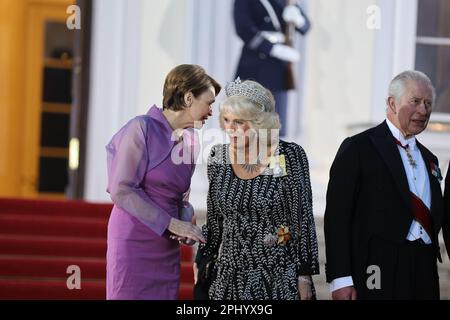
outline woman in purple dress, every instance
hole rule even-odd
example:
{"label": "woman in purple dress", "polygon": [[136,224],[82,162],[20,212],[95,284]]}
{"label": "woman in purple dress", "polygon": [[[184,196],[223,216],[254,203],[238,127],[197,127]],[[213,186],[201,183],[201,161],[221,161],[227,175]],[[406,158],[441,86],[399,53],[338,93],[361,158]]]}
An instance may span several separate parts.
{"label": "woman in purple dress", "polygon": [[163,111],[154,105],[146,115],[138,116],[131,120],[115,134],[107,146],[108,182],[108,190],[114,205],[108,224],[107,249],[107,299],[177,299],[178,295],[180,274],[180,242],[191,245],[197,242],[205,242],[200,229],[195,225],[192,206],[186,201],[194,168],[195,156],[195,137],[190,130],[182,129],[200,128],[211,114],[211,107],[221,87],[215,80],[205,73],[204,69],[196,65],[179,65],[166,76],[163,93]]}

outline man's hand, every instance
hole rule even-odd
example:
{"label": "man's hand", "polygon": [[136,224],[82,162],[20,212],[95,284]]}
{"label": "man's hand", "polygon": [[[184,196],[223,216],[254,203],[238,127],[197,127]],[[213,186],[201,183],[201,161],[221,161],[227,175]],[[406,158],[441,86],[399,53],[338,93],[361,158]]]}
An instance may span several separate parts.
{"label": "man's hand", "polygon": [[348,286],[350,287],[344,287],[335,291],[332,292],[332,299],[335,300],[356,300],[357,298],[357,294],[356,289],[352,286]]}

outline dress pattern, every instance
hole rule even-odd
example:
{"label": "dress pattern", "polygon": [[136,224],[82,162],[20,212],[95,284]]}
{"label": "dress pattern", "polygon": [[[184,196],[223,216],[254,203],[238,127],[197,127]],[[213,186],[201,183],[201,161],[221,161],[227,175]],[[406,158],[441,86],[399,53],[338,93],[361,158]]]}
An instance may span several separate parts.
{"label": "dress pattern", "polygon": [[[197,255],[197,262],[203,257],[218,254],[216,269],[217,275],[210,288],[209,295],[211,299],[228,300],[298,299],[297,279],[299,275],[311,275],[319,273],[318,250],[314,219],[312,211],[312,198],[307,157],[303,149],[297,144],[280,141],[279,153],[285,155],[287,176],[277,177],[270,175],[260,175],[252,179],[244,180],[236,176],[229,161],[229,144],[217,145],[212,148],[208,163],[209,188],[207,202],[207,221],[202,230],[207,240],[206,244],[200,245]],[[292,238],[286,245],[268,244],[266,240],[268,236],[276,234],[276,230],[283,225],[289,227]]]}

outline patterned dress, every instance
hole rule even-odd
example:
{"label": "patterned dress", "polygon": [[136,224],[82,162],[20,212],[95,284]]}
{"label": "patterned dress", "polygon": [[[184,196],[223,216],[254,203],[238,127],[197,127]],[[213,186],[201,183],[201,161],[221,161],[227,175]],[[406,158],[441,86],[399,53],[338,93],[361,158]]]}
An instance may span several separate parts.
{"label": "patterned dress", "polygon": [[[208,243],[199,246],[196,259],[198,264],[203,257],[218,253],[218,259],[215,270],[217,275],[210,288],[209,295],[211,299],[230,300],[299,299],[297,281],[298,275],[311,275],[319,273],[317,240],[312,209],[312,198],[307,157],[303,149],[296,144],[279,141],[279,154],[285,155],[287,176],[260,175],[255,178],[246,180],[238,178],[235,174],[230,163],[229,145],[217,145],[213,147],[208,162],[208,171],[209,187],[207,207],[207,222],[202,228]],[[292,237],[284,246],[268,241],[281,226],[288,226]]]}

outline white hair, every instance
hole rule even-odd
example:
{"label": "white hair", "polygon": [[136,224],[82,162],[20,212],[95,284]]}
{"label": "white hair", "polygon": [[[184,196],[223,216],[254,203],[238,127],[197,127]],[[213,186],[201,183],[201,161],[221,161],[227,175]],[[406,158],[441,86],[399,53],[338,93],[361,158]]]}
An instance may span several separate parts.
{"label": "white hair", "polygon": [[408,83],[411,81],[419,82],[426,85],[432,93],[432,104],[434,105],[436,94],[435,89],[431,81],[427,75],[422,72],[414,70],[409,70],[401,73],[396,76],[391,82],[389,86],[388,92],[388,96],[394,98],[397,103],[398,103],[404,94]]}
{"label": "white hair", "polygon": [[223,101],[220,107],[220,125],[223,130],[224,128],[223,117],[225,113],[229,112],[244,120],[252,122],[252,127],[257,130],[261,129],[265,129],[269,130],[274,129],[280,129],[281,125],[278,114],[275,110],[275,100],[270,91],[255,81],[246,80],[245,83],[250,86],[260,94],[267,97],[267,102],[262,109],[260,105],[254,102],[247,97],[239,95],[234,95],[227,98]]}

